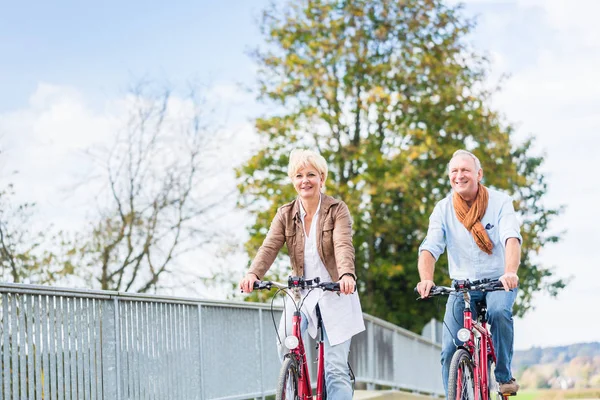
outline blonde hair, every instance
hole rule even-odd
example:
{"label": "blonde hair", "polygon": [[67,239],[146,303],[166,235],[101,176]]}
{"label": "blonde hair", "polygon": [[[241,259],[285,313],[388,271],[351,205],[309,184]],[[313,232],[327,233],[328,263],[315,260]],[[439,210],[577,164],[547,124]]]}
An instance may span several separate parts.
{"label": "blonde hair", "polygon": [[300,169],[310,166],[314,167],[321,174],[323,182],[325,182],[328,173],[328,169],[326,161],[323,156],[314,151],[303,149],[295,149],[291,151],[289,158],[288,171],[288,175],[291,180]]}

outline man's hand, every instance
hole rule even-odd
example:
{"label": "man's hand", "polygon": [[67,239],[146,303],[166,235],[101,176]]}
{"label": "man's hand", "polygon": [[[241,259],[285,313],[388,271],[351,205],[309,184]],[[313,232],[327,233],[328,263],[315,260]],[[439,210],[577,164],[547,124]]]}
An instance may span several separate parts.
{"label": "man's hand", "polygon": [[429,295],[431,288],[436,285],[435,284],[432,280],[423,280],[417,284],[417,290],[418,292],[421,296],[421,298],[425,298]]}
{"label": "man's hand", "polygon": [[505,291],[509,291],[517,287],[519,279],[516,273],[508,272],[510,273],[506,273],[499,278],[499,281],[501,281],[503,285]]}
{"label": "man's hand", "polygon": [[340,292],[344,294],[352,294],[355,290],[355,282],[352,276],[348,275],[344,275],[338,282],[340,285]]}
{"label": "man's hand", "polygon": [[259,280],[257,276],[253,273],[247,273],[244,278],[240,281],[239,286],[242,292],[249,293],[253,292],[253,288],[254,282]]}

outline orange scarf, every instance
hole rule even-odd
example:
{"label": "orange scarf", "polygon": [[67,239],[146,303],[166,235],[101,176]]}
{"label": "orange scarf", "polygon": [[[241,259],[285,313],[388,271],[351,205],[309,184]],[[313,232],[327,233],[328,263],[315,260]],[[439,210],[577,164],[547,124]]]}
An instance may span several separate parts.
{"label": "orange scarf", "polygon": [[453,204],[457,218],[473,236],[476,243],[482,251],[490,255],[492,254],[493,244],[490,240],[488,235],[481,222],[487,208],[489,198],[488,189],[479,182],[476,198],[471,207],[467,203],[458,193],[454,192],[453,197]]}

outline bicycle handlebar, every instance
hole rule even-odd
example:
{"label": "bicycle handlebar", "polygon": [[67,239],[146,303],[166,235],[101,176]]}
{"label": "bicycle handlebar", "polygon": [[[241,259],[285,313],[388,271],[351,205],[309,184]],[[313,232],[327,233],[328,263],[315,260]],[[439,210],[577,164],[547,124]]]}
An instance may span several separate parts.
{"label": "bicycle handlebar", "polygon": [[287,284],[273,281],[255,281],[253,285],[253,289],[258,290],[269,290],[273,287],[276,287],[280,289],[290,289],[294,288],[307,289],[312,289],[319,288],[326,291],[333,291],[338,292],[340,291],[340,287],[339,283],[333,282],[320,282],[320,278],[315,278],[311,280],[306,280],[302,277],[289,277]]}
{"label": "bicycle handlebar", "polygon": [[[502,282],[496,279],[485,279],[472,281],[468,280],[456,280],[453,287],[443,286],[433,286],[430,291],[429,295],[425,299],[441,295],[448,295],[453,292],[458,292],[463,293],[469,291],[480,291],[484,292],[504,290]],[[417,288],[415,286],[414,291],[418,294]],[[421,298],[416,299],[420,300]]]}

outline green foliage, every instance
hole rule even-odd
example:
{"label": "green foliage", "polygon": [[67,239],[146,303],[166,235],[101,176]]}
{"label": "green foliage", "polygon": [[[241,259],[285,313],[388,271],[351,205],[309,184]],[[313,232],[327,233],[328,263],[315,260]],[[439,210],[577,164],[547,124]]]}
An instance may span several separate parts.
{"label": "green foliage", "polygon": [[[514,194],[517,208],[523,219],[523,263],[521,268],[522,288],[517,310],[521,315],[531,307],[533,293],[541,288],[553,294],[565,285],[534,258],[546,244],[558,241],[559,236],[547,234],[548,224],[560,210],[546,208],[542,201],[546,188],[545,176],[539,171],[544,158],[531,156],[531,141],[518,145],[512,142],[512,131],[487,104],[492,93],[484,88],[488,66],[485,59],[471,50],[465,38],[474,24],[461,16],[460,7],[447,6],[438,0],[409,0],[401,2],[384,0],[303,0],[294,0],[280,7],[273,6],[264,12],[261,27],[268,46],[255,52],[261,100],[276,105],[276,111],[256,120],[256,129],[266,145],[238,170],[241,196],[240,205],[256,215],[256,221],[249,229],[248,254],[254,256],[278,207],[295,196],[285,172],[290,150],[298,146],[317,149],[328,161],[330,172],[326,185],[328,194],[341,198],[347,203],[354,217],[354,239],[359,287],[364,311],[417,331],[433,316],[440,318],[443,308],[432,303],[416,303],[413,288],[419,280],[417,270],[417,249],[425,235],[431,210],[448,192],[446,165],[455,149],[468,148],[482,160],[485,184]],[[446,257],[442,257],[436,267],[436,283],[448,283]],[[283,255],[278,265],[286,262]]]}
{"label": "green foliage", "polygon": [[39,284],[49,284],[54,283],[75,272],[75,266],[71,261],[70,252],[74,250],[72,242],[61,232],[54,233],[46,227],[42,229],[36,229],[33,218],[35,210],[35,203],[21,203],[15,200],[14,185],[10,184],[0,192],[0,281],[5,282]]}

